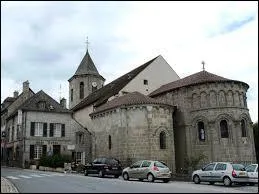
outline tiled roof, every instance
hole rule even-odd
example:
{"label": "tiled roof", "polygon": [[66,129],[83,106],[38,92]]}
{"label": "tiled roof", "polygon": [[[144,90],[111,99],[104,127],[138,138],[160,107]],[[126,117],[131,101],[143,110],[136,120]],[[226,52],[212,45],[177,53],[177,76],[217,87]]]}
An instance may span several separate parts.
{"label": "tiled roof", "polygon": [[90,116],[107,110],[113,109],[117,107],[133,105],[148,104],[158,104],[172,106],[163,102],[149,97],[138,92],[131,92],[133,93],[129,93],[123,96],[118,97],[111,100],[95,109],[95,111],[90,114]]}
{"label": "tiled roof", "polygon": [[[19,109],[30,111],[34,111],[49,112],[67,113],[71,113],[71,111],[62,107],[60,104],[51,97],[44,92],[44,91],[41,90],[29,98],[21,105],[9,116],[7,117],[9,118],[15,115]],[[38,102],[42,102],[41,101],[46,103],[46,105],[44,109],[38,107]],[[52,106],[54,108],[49,108]]]}
{"label": "tiled roof", "polygon": [[98,76],[103,78],[104,79],[99,73],[93,62],[93,60],[92,60],[88,51],[88,49],[80,64],[77,69],[75,73],[69,80],[73,78],[75,76],[85,75],[89,75],[89,74]]}
{"label": "tiled roof", "polygon": [[153,97],[163,93],[171,91],[175,89],[187,86],[189,86],[203,83],[216,82],[224,82],[228,81],[239,82],[244,84],[248,86],[246,87],[250,87],[246,83],[234,80],[232,80],[213,74],[206,71],[200,71],[200,72],[193,74],[184,78],[178,80],[161,86],[161,87],[149,94],[150,97]]}
{"label": "tiled roof", "polygon": [[71,109],[74,111],[82,108],[93,103],[95,103],[95,106],[97,106],[107,101],[110,97],[115,95],[124,87],[135,77],[142,71],[158,57],[158,56],[153,59],[138,67],[131,71],[120,77],[108,84],[92,93],[81,101],[81,102]]}

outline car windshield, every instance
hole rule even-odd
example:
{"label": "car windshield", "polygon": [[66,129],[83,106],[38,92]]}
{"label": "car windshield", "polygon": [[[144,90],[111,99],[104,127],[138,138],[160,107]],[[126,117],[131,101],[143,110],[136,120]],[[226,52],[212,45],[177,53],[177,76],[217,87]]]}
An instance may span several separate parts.
{"label": "car windshield", "polygon": [[118,165],[119,163],[120,162],[114,159],[107,159],[107,164],[112,165]]}
{"label": "car windshield", "polygon": [[241,171],[245,171],[245,167],[241,164],[232,164],[234,170]]}
{"label": "car windshield", "polygon": [[168,167],[164,165],[164,164],[160,162],[156,162],[155,161],[154,166],[156,166],[160,168],[166,168]]}

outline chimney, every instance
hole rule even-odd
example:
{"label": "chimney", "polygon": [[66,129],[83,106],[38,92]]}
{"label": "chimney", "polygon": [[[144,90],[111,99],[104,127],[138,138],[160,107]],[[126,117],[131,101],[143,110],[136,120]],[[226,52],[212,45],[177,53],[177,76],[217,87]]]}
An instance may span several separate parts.
{"label": "chimney", "polygon": [[29,81],[28,80],[24,82],[23,83],[23,92],[28,92],[29,90]]}
{"label": "chimney", "polygon": [[66,99],[64,98],[63,97],[60,101],[61,106],[65,109],[66,109]]}
{"label": "chimney", "polygon": [[19,94],[18,91],[14,91],[13,96],[15,98],[17,98]]}

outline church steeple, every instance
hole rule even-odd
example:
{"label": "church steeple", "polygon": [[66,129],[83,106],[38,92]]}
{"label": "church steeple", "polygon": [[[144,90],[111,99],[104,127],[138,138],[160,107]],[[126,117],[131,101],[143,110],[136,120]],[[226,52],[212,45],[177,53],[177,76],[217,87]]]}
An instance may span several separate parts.
{"label": "church steeple", "polygon": [[[88,44],[86,52],[74,75],[68,80],[69,82],[69,108],[72,108],[79,103],[86,97],[91,93],[100,88],[104,85],[104,83],[105,79],[100,75],[91,57],[88,50]],[[89,43],[87,38],[87,45],[88,43]]]}

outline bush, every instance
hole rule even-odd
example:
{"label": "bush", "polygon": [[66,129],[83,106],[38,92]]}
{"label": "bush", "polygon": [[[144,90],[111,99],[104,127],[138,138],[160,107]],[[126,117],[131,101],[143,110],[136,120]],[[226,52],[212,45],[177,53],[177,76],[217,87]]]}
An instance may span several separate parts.
{"label": "bush", "polygon": [[67,155],[62,155],[56,154],[58,155],[48,156],[44,156],[40,158],[40,160],[39,165],[42,166],[55,168],[59,167],[63,168],[64,167],[64,163],[67,163],[71,161],[71,157]]}

